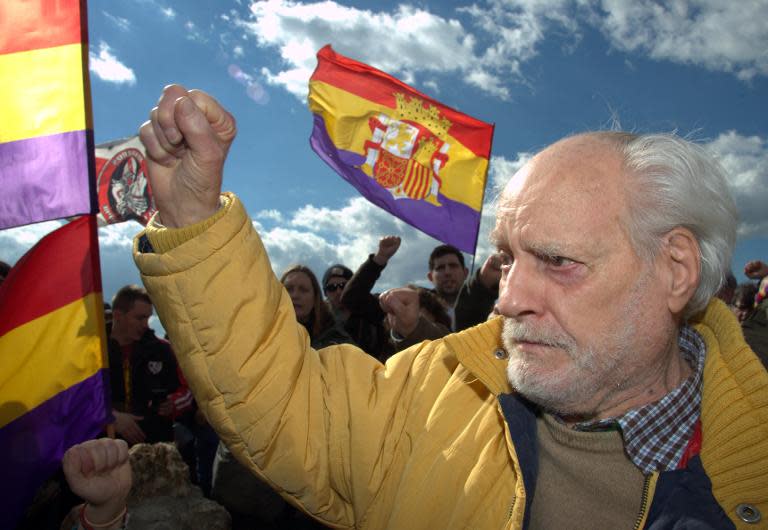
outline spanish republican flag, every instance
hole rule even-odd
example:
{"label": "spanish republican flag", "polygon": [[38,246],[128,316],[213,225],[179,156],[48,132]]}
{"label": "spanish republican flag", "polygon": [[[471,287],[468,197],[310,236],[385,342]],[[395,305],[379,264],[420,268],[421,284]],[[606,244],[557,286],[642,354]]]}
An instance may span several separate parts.
{"label": "spanish republican flag", "polygon": [[0,6],[0,141],[0,229],[94,212],[95,198],[92,192],[93,170],[93,138],[87,65],[88,55],[86,11],[86,0],[1,0]]}
{"label": "spanish republican flag", "polygon": [[16,264],[0,287],[0,468],[2,472],[0,483],[0,528],[14,528],[30,503],[38,487],[56,471],[67,448],[82,441],[96,437],[107,423],[109,414],[108,377],[104,352],[105,338],[104,312],[100,280],[95,216],[80,217],[43,238]]}
{"label": "spanish republican flag", "polygon": [[330,46],[326,46],[317,53],[318,65],[309,82],[309,106],[314,116],[314,125],[309,144],[319,156],[370,201],[422,231],[463,251],[474,254],[479,227],[494,126],[447,107],[383,72],[334,52]]}

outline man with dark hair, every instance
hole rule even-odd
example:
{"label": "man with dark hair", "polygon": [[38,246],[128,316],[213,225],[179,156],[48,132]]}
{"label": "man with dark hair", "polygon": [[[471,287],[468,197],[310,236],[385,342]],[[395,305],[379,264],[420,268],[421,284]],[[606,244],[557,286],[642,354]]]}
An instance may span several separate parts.
{"label": "man with dark hair", "polygon": [[151,300],[145,289],[135,285],[125,285],[114,295],[112,302],[112,323],[108,344],[112,401],[116,432],[130,444],[143,442],[174,441],[173,420],[192,409],[193,398],[178,368],[175,357],[168,341],[157,338],[147,323],[153,312]]}
{"label": "man with dark hair", "polygon": [[494,302],[498,296],[498,285],[502,263],[499,254],[492,254],[471,279],[467,280],[469,272],[465,265],[464,257],[461,251],[452,245],[443,244],[436,247],[430,254],[427,278],[433,283],[435,292],[448,304],[448,312],[452,322],[452,331],[460,331],[485,321],[488,315],[493,309]]}
{"label": "man with dark hair", "polygon": [[460,289],[464,284],[469,272],[465,265],[463,254],[455,246],[444,244],[438,246],[431,252],[428,263],[429,269],[427,276],[430,281],[434,284],[435,290],[447,303],[453,306],[458,298]]}
{"label": "man with dark hair", "polygon": [[352,314],[348,324],[355,324],[359,330],[366,333],[358,333],[359,339],[348,325],[347,329],[365,351],[383,361],[398,351],[418,342],[440,338],[450,330],[452,309],[441,298],[448,321],[447,326],[439,325],[432,319],[425,318],[422,303],[424,296],[413,288],[398,289],[379,294],[372,293],[373,288],[389,261],[397,252],[401,243],[401,237],[389,235],[380,238],[377,251],[369,256],[346,283],[341,299],[344,306]]}

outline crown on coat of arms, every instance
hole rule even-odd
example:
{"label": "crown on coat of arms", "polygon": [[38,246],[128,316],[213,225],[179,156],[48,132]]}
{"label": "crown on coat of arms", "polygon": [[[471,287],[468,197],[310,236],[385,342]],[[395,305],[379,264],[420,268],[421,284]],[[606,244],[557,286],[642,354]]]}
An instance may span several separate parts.
{"label": "crown on coat of arms", "polygon": [[406,120],[423,125],[425,127],[440,138],[445,138],[452,124],[450,120],[443,116],[437,108],[415,97],[411,98],[402,93],[395,93],[394,96],[396,100],[396,114],[394,118],[400,120]]}

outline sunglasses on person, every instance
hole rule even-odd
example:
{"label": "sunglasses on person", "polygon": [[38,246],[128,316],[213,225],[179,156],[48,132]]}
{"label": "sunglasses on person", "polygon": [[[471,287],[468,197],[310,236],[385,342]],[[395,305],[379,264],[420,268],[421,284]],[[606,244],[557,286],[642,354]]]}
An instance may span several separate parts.
{"label": "sunglasses on person", "polygon": [[333,283],[327,284],[324,288],[325,292],[334,292],[338,290],[343,290],[346,284],[346,282],[341,282],[337,283]]}

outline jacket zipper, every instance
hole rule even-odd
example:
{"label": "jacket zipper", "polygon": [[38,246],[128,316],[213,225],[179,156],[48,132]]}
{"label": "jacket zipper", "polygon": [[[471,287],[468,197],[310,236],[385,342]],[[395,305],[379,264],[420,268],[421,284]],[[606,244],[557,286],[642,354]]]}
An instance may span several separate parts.
{"label": "jacket zipper", "polygon": [[642,492],[640,512],[639,513],[633,528],[635,530],[639,530],[642,521],[645,515],[647,508],[649,493],[651,478],[651,474],[647,474],[644,479],[643,491]]}
{"label": "jacket zipper", "polygon": [[512,517],[516,499],[514,497],[510,505],[508,512],[507,520],[511,519],[511,517]]}

